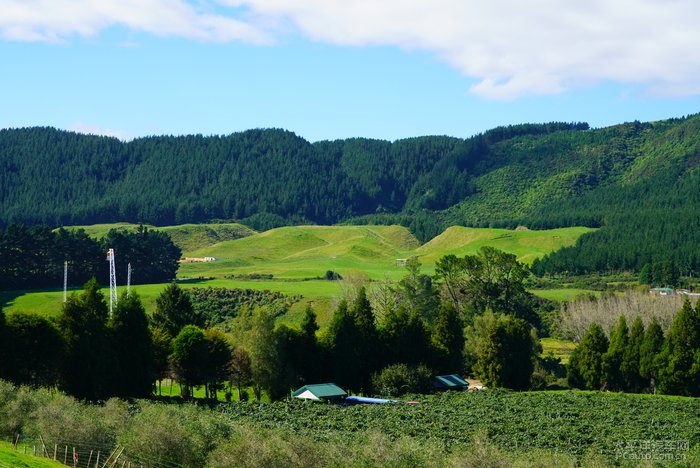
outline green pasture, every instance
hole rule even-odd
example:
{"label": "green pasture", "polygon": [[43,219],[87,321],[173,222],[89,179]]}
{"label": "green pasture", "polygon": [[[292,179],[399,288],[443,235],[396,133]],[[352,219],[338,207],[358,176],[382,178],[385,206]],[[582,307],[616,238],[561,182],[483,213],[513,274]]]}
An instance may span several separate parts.
{"label": "green pasture", "polygon": [[565,340],[561,340],[553,338],[541,338],[540,342],[542,346],[542,356],[546,356],[550,353],[556,357],[560,358],[563,364],[567,364],[570,356],[576,346],[574,342]]}
{"label": "green pasture", "polygon": [[537,296],[550,300],[560,302],[566,302],[571,301],[581,296],[586,296],[591,295],[600,296],[601,292],[592,290],[572,288],[570,289],[563,288],[559,289],[532,289],[531,292]]}
{"label": "green pasture", "polygon": [[[236,223],[223,223],[219,224],[188,224],[172,226],[158,227],[150,225],[144,225],[148,228],[165,232],[169,234],[175,244],[181,248],[184,256],[191,256],[190,252],[225,240],[229,240],[252,235],[255,231],[243,225]],[[119,229],[136,230],[139,225],[130,223],[116,223],[112,224],[100,224],[85,226],[69,226],[65,229],[84,229],[89,236],[96,238],[102,238],[112,229]]]}
{"label": "green pasture", "polygon": [[[300,321],[306,304],[311,304],[317,312],[321,325],[329,322],[335,301],[341,291],[340,283],[321,279],[328,270],[347,276],[363,276],[370,280],[399,279],[406,274],[405,267],[398,265],[396,260],[417,256],[423,265],[421,270],[429,275],[434,272],[435,261],[448,253],[461,256],[474,253],[483,246],[491,246],[517,255],[520,260],[527,263],[540,256],[564,246],[570,245],[590,228],[572,228],[538,231],[452,227],[422,246],[407,228],[399,226],[301,226],[283,227],[259,233],[238,224],[208,224],[204,225],[186,225],[157,228],[168,232],[183,249],[186,257],[216,257],[214,262],[181,263],[177,282],[186,288],[205,287],[244,288],[277,291],[287,294],[303,296],[303,300],[294,304],[282,321],[293,323]],[[62,302],[62,289],[40,291],[14,291],[0,293],[0,298],[7,311],[22,310],[54,316],[59,313]],[[131,286],[141,297],[147,312],[153,312],[157,298],[166,284],[148,284]],[[533,290],[536,295],[554,300],[565,301],[587,292],[581,289]],[[92,236],[101,237],[113,228],[135,229],[137,225],[125,223],[79,226]],[[273,274],[273,280],[250,280],[239,276],[254,274]],[[119,287],[120,294],[126,290],[122,283]]]}

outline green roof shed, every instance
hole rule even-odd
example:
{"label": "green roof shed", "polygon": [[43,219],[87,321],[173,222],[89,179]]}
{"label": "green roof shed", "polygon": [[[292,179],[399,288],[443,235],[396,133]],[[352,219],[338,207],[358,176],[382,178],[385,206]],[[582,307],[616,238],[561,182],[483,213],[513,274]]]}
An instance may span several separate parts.
{"label": "green roof shed", "polygon": [[469,384],[463,379],[459,376],[455,374],[451,374],[449,375],[445,375],[437,376],[433,378],[433,385],[435,389],[442,390],[464,390],[468,388]]}
{"label": "green roof shed", "polygon": [[292,396],[296,398],[319,401],[320,400],[331,400],[344,398],[348,395],[345,391],[333,383],[324,383],[322,384],[310,384],[304,386],[292,393]]}

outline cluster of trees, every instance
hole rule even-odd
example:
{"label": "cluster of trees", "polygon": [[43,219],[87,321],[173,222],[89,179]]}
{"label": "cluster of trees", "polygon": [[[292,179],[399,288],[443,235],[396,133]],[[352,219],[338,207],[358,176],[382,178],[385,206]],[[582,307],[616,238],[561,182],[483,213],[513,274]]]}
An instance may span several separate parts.
{"label": "cluster of trees", "polygon": [[[153,383],[171,375],[181,383],[184,395],[191,395],[193,387],[205,385],[210,396],[226,381],[240,390],[251,384],[258,399],[264,390],[272,399],[286,395],[289,389],[305,383],[333,381],[356,392],[380,391],[387,386],[376,382],[396,381],[396,364],[404,371],[405,391],[423,389],[425,374],[472,372],[488,385],[527,389],[539,350],[533,326],[520,316],[533,316],[532,303],[521,285],[526,270],[512,255],[486,248],[475,255],[441,260],[443,282],[439,285],[421,271],[416,259],[409,260],[405,277],[396,284],[381,283],[368,290],[363,284],[346,290],[347,295],[336,307],[330,325],[320,333],[315,313],[309,306],[299,328],[274,323],[279,311],[272,306],[242,307],[231,322],[229,334],[217,329],[204,329],[208,318],[194,307],[190,293],[171,283],[156,300],[156,307],[149,320],[137,294],[121,297],[112,315],[108,316],[106,303],[95,279],[89,281],[81,295],[71,295],[55,322],[35,315],[13,313],[2,324],[5,359],[0,360],[0,375],[18,384],[57,385],[79,398],[102,399],[112,396],[146,396],[153,391]],[[394,365],[384,376],[382,370]],[[478,294],[477,288],[483,288],[484,295]],[[465,325],[468,343],[465,347]]]}
{"label": "cluster of trees", "polygon": [[116,271],[126,274],[128,262],[132,267],[132,284],[167,282],[175,278],[181,253],[166,233],[149,229],[142,225],[135,231],[111,229],[105,237],[98,240],[89,237],[83,229],[72,230],[60,229],[53,231],[44,226],[28,227],[12,225],[0,230],[0,289],[5,290],[56,288],[63,286],[64,261],[69,261],[68,285],[81,285],[94,276],[104,283],[108,283],[109,275],[106,253],[108,248],[114,248],[116,255]]}
{"label": "cluster of trees", "polygon": [[639,283],[651,286],[655,286],[678,287],[680,284],[680,272],[674,262],[666,260],[668,261],[650,263],[646,263],[642,268],[639,274]]}
{"label": "cluster of trees", "polygon": [[670,328],[665,335],[655,318],[646,329],[638,317],[629,328],[625,317],[621,316],[617,325],[608,338],[600,325],[592,324],[571,356],[568,367],[567,378],[570,386],[578,388],[637,392],[650,390],[673,395],[700,396],[700,312],[687,301],[676,315]]}
{"label": "cluster of trees", "polygon": [[295,303],[302,299],[302,295],[286,295],[276,291],[237,288],[235,289],[206,287],[208,288],[193,288],[189,290],[195,311],[206,318],[207,324],[212,325],[220,324],[236,316],[242,308],[270,307],[280,315],[284,313]]}

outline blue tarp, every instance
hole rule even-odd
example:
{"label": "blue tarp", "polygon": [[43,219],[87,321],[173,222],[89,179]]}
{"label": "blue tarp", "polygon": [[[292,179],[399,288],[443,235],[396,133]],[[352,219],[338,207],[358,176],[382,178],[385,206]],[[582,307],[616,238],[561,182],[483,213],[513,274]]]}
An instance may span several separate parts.
{"label": "blue tarp", "polygon": [[392,400],[376,398],[365,397],[357,396],[350,396],[346,397],[344,401],[350,404],[358,404],[362,403],[367,404],[377,404],[396,403],[398,400]]}

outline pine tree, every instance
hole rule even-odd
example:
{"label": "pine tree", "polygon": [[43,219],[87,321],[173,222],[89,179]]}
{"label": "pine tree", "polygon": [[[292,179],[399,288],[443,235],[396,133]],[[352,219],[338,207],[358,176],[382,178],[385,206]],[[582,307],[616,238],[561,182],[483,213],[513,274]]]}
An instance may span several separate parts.
{"label": "pine tree", "polygon": [[667,334],[663,349],[659,358],[660,362],[658,388],[662,393],[689,396],[700,396],[700,316],[687,299],[684,304],[674,318],[672,325]]}
{"label": "pine tree", "polygon": [[153,327],[160,328],[169,333],[171,337],[177,336],[182,328],[187,325],[194,325],[200,328],[204,326],[204,318],[194,310],[189,293],[181,288],[176,283],[170,283],[161,293],[156,300],[156,309],[151,318]]}
{"label": "pine tree", "polygon": [[487,328],[486,335],[480,342],[478,348],[478,358],[474,368],[476,375],[489,387],[502,387],[520,390],[527,389],[530,385],[530,381],[534,368],[534,364],[538,351],[538,346],[530,331],[530,327],[526,321],[509,315],[501,315],[495,322],[491,322]]}
{"label": "pine tree", "polygon": [[45,386],[54,386],[57,382],[58,372],[63,356],[64,343],[61,335],[52,322],[45,317],[34,313],[22,312],[14,312],[7,317],[5,331],[9,345],[6,349],[5,357],[1,365],[6,366],[6,373],[5,378],[18,385]]}
{"label": "pine tree", "polygon": [[94,400],[108,397],[111,393],[109,386],[109,377],[112,367],[112,361],[110,355],[110,342],[107,326],[108,308],[97,281],[93,278],[85,284],[82,294],[69,297],[58,320],[58,326],[66,345],[66,351],[62,375],[62,387],[69,393],[77,398]]}
{"label": "pine tree", "polygon": [[379,366],[379,338],[376,327],[374,314],[370,303],[367,297],[364,285],[359,291],[350,313],[353,319],[357,333],[357,340],[353,354],[357,360],[358,379],[354,385],[359,389],[366,390],[370,389],[371,379],[371,374],[378,370]]}
{"label": "pine tree", "polygon": [[151,394],[153,379],[153,344],[145,310],[137,293],[133,292],[128,298],[124,292],[120,298],[111,318],[109,324],[112,340],[112,355],[114,359],[113,384],[113,390],[116,396],[124,397],[143,398]]}
{"label": "pine tree", "polygon": [[652,267],[650,263],[646,263],[641,270],[639,274],[639,283],[645,285],[651,285],[653,281],[652,272]]}
{"label": "pine tree", "polygon": [[603,383],[602,360],[602,356],[608,349],[608,340],[599,324],[593,323],[585,333],[579,345],[574,350],[571,355],[567,371],[567,378],[570,386],[592,390],[596,390],[600,389]]}
{"label": "pine tree", "polygon": [[8,361],[7,354],[12,345],[10,336],[6,329],[6,319],[3,310],[2,304],[0,301],[0,379],[7,378],[8,370]]}
{"label": "pine tree", "polygon": [[640,374],[645,380],[645,384],[649,385],[655,393],[656,390],[656,382],[658,378],[659,362],[659,357],[663,348],[664,340],[663,332],[656,318],[657,317],[653,317],[652,321],[649,325],[645,333],[643,341],[640,347]]}
{"label": "pine tree", "polygon": [[640,373],[640,362],[641,348],[645,335],[643,322],[639,316],[634,320],[630,329],[628,344],[625,350],[622,364],[620,369],[622,374],[625,378],[625,391],[638,392],[644,388],[645,384],[644,380]]}
{"label": "pine tree", "polygon": [[617,326],[611,335],[608,349],[602,356],[602,381],[610,390],[623,390],[626,386],[627,376],[623,374],[623,363],[629,340],[629,330],[624,315],[620,315]]}

